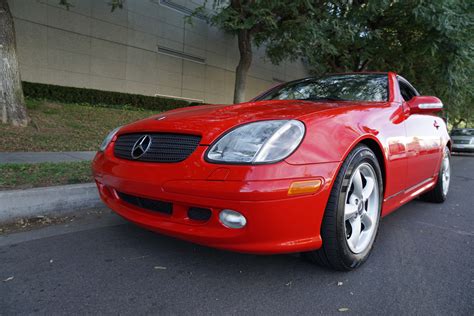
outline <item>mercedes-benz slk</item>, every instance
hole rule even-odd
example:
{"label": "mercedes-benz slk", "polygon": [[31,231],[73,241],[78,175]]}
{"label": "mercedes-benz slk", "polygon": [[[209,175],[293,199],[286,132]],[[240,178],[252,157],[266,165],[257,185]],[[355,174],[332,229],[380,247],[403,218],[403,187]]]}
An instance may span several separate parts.
{"label": "mercedes-benz slk", "polygon": [[434,114],[442,109],[442,102],[434,96],[421,96],[409,82],[394,72],[336,74],[302,79],[282,84],[245,103],[230,105],[204,105],[175,109],[116,129],[107,136],[93,162],[94,175],[102,200],[113,210],[126,219],[147,229],[211,247],[242,252],[264,254],[302,252],[308,259],[339,270],[353,270],[366,260],[373,247],[381,218],[421,194],[426,201],[443,202],[448,194],[450,179],[450,141],[445,122]]}

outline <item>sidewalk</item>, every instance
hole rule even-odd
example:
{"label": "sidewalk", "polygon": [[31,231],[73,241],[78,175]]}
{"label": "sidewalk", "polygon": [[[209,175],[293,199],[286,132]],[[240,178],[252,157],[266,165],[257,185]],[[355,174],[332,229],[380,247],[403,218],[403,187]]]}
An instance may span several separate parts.
{"label": "sidewalk", "polygon": [[60,162],[88,161],[90,161],[93,159],[96,153],[95,151],[81,151],[77,152],[0,152],[0,164],[15,163],[30,163],[53,162],[53,163]]}

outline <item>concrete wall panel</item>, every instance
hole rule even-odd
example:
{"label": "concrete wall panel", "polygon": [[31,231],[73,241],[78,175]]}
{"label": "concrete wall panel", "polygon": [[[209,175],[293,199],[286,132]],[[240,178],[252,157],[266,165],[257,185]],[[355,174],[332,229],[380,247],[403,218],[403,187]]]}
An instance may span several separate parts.
{"label": "concrete wall panel", "polygon": [[[47,37],[48,28],[31,22],[20,20],[16,20],[15,29],[17,36],[17,52],[20,65],[23,64],[45,67],[47,66],[47,54],[48,44]],[[17,35],[21,33],[21,37]]]}
{"label": "concrete wall panel", "polygon": [[[122,8],[111,12],[108,0],[89,0],[73,1],[69,11],[56,0],[9,0],[15,22],[20,69],[23,80],[62,85],[152,95],[158,94],[199,99],[212,103],[232,103],[236,69],[239,58],[237,42],[234,37],[206,24],[204,20],[195,17],[192,24],[185,23],[186,14],[178,8],[163,4],[158,0],[127,0]],[[254,59],[249,74],[246,96],[247,100],[281,80],[291,80],[306,76],[305,66],[300,62],[285,62],[280,65],[273,65],[263,57],[266,50],[262,47],[254,50]],[[174,4],[183,6],[191,10],[202,4],[204,0],[172,0]]]}
{"label": "concrete wall panel", "polygon": [[[59,85],[63,85],[64,82],[68,82],[72,86],[82,88],[88,88],[101,89],[100,87],[95,85],[90,81],[91,77],[89,74],[79,73],[49,68],[45,69],[45,83],[50,84]],[[108,90],[107,88],[102,90]]]}
{"label": "concrete wall panel", "polygon": [[82,54],[75,53],[63,50],[53,49],[48,49],[47,56],[47,64],[48,68],[54,70],[58,70],[77,73],[90,74],[90,56]]}
{"label": "concrete wall panel", "polygon": [[[59,49],[82,54],[95,54],[91,49],[91,42],[95,41],[91,37],[57,29],[44,27],[47,31],[47,41],[43,44],[47,44],[48,49]],[[39,26],[34,25],[35,29]]]}

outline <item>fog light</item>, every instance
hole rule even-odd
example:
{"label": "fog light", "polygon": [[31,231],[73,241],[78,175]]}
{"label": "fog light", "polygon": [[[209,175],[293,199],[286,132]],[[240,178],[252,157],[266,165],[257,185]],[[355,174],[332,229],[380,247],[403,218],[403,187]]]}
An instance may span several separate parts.
{"label": "fog light", "polygon": [[231,210],[227,209],[220,211],[219,218],[221,223],[225,226],[229,228],[243,228],[246,224],[246,219],[243,215],[238,212]]}

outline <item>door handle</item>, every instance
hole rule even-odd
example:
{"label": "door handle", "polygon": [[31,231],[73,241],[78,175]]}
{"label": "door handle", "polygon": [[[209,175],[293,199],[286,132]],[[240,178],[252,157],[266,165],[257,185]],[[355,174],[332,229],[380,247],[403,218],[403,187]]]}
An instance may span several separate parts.
{"label": "door handle", "polygon": [[433,124],[433,126],[437,129],[439,129],[440,126],[436,120],[435,120]]}

